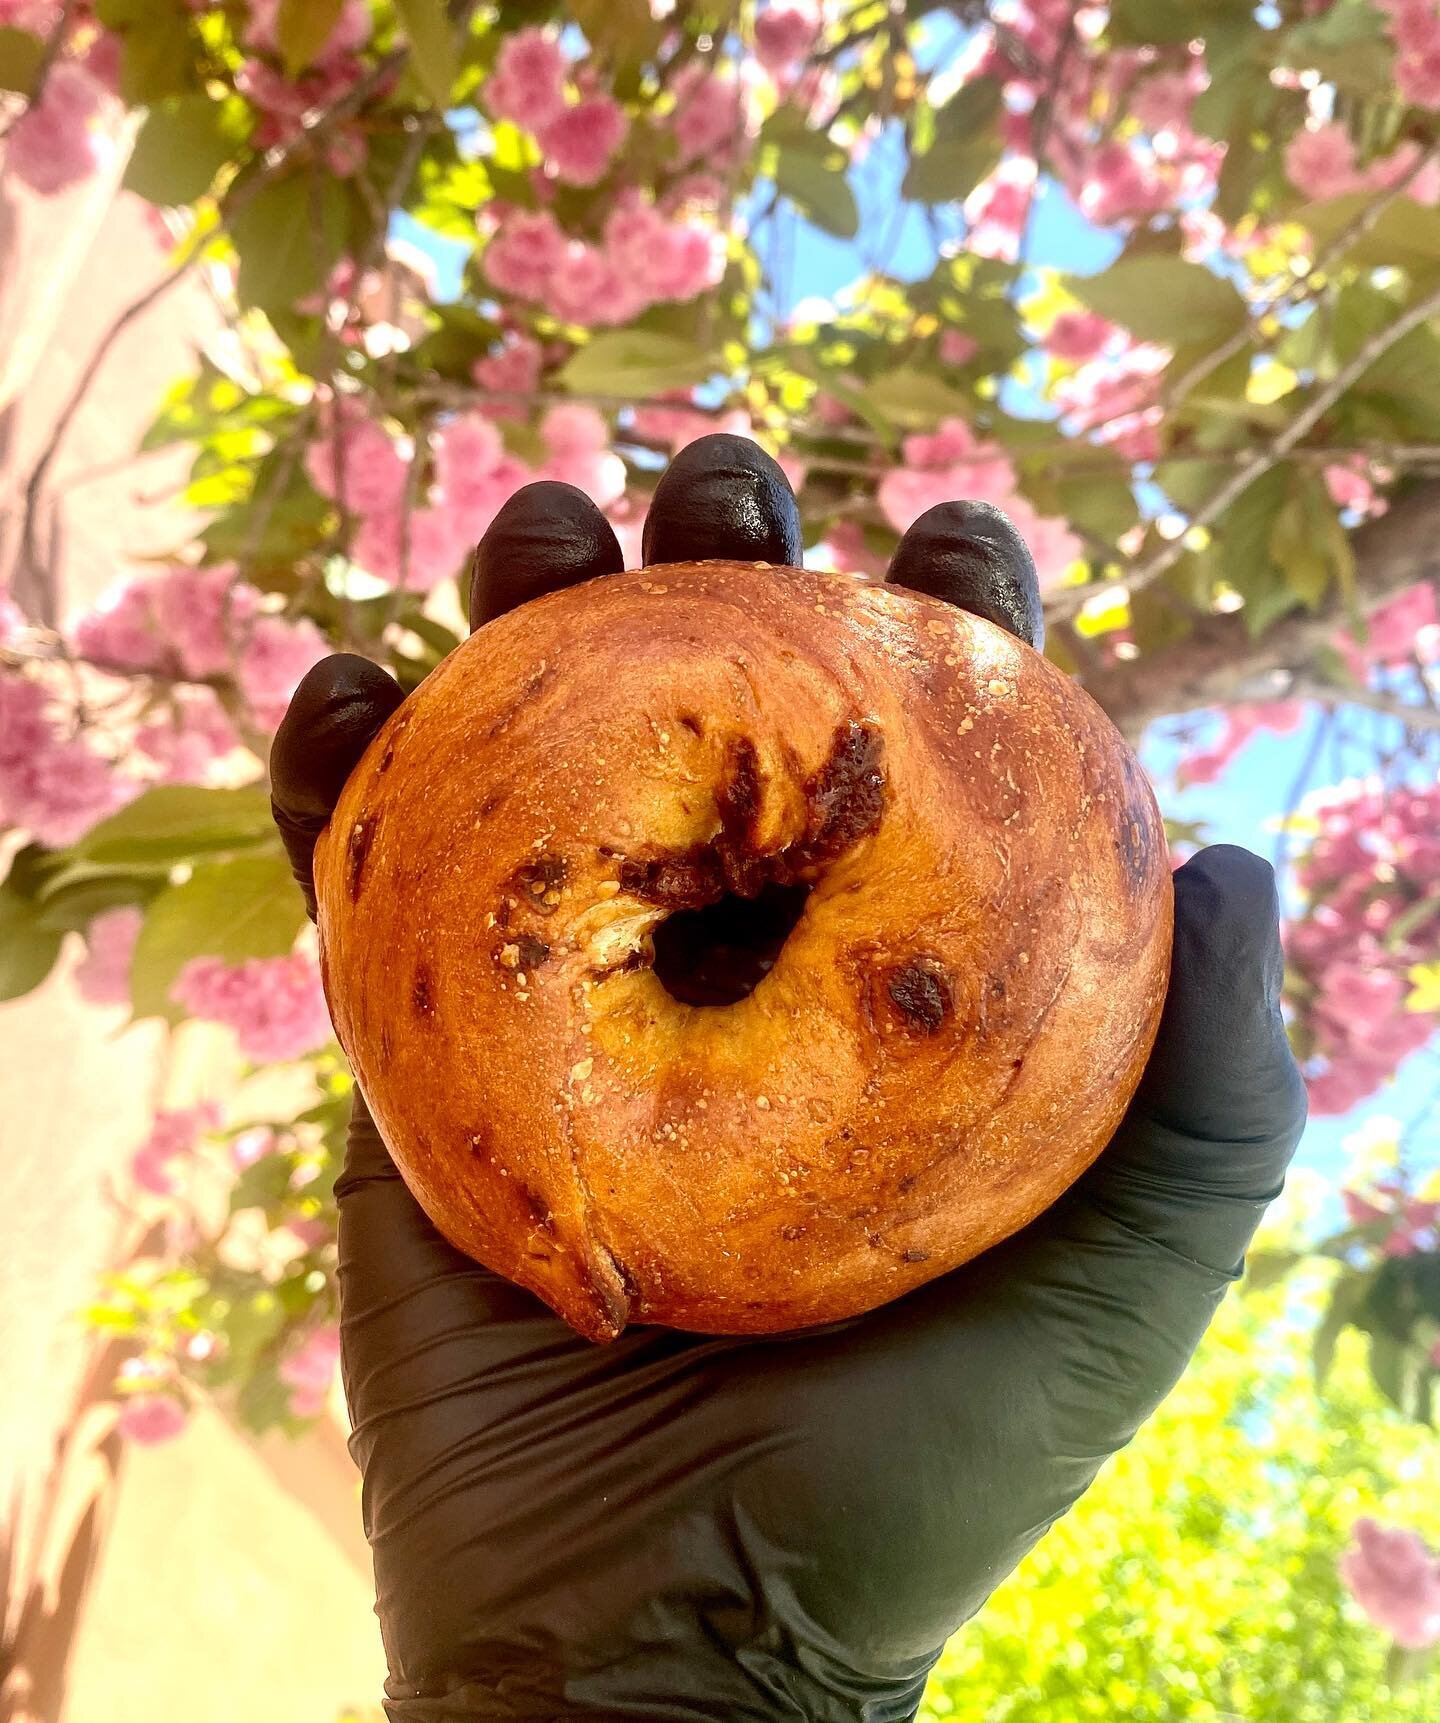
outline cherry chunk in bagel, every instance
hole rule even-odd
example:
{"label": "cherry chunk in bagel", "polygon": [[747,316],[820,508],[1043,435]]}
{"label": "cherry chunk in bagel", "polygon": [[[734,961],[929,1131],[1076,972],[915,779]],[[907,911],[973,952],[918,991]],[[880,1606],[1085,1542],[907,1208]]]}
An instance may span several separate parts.
{"label": "cherry chunk in bagel", "polygon": [[644,567],[547,594],[485,624],[387,721],[350,778],[315,855],[322,961],[335,1027],[399,1169],[434,1223],[455,1245],[542,1298],[583,1335],[604,1341],[637,1320],[711,1333],[779,1332],[859,1314],[950,1270],[1027,1224],[1090,1164],[1113,1132],[1140,1079],[1167,988],[1172,909],[1167,843],[1152,793],[1128,746],[1088,696],[1012,631],[919,591],[793,568],[716,561]]}

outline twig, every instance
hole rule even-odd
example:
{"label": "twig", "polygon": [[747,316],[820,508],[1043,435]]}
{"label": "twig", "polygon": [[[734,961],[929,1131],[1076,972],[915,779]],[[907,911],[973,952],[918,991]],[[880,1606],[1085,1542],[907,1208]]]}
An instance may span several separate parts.
{"label": "twig", "polygon": [[1196,361],[1164,392],[1163,405],[1172,411],[1198,384],[1243,350],[1254,334],[1255,320],[1298,306],[1317,291],[1315,283],[1349,252],[1350,248],[1374,228],[1385,213],[1409,188],[1422,171],[1440,156],[1440,143],[1422,153],[1401,179],[1362,210],[1315,258],[1305,274],[1262,293],[1252,306],[1245,325],[1214,350]]}
{"label": "twig", "polygon": [[0,131],[1,143],[27,114],[40,103],[51,71],[60,53],[76,0],[63,0],[60,13],[45,40],[42,52],[30,90],[22,107],[7,119]]}
{"label": "twig", "polygon": [[1349,706],[1362,708],[1399,720],[1408,730],[1419,732],[1440,732],[1440,708],[1427,703],[1411,703],[1388,691],[1359,686],[1344,687],[1314,679],[1296,676],[1283,697],[1306,700],[1333,709]]}
{"label": "twig", "polygon": [[[1220,516],[1262,476],[1285,458],[1337,400],[1392,347],[1440,310],[1440,287],[1416,302],[1385,329],[1372,336],[1326,386],[1320,389],[1294,418],[1265,448],[1251,451],[1236,473],[1190,518],[1189,530],[1207,527]],[[1160,578],[1185,554],[1187,531],[1120,576],[1132,596]],[[1054,609],[1063,618],[1079,612],[1089,595],[1083,587],[1062,594]]]}
{"label": "twig", "polygon": [[1062,37],[1057,46],[1045,88],[1031,120],[1031,152],[1035,167],[1035,175],[1029,187],[1017,247],[1012,295],[1019,296],[1021,278],[1026,267],[1040,188],[1040,178],[1055,119],[1055,111],[1066,64],[1075,41],[1075,15],[1078,0],[1070,0]]}
{"label": "twig", "polygon": [[[203,254],[207,243],[197,241],[178,264],[115,316],[92,353],[55,420],[26,482],[19,555],[22,568],[37,585],[43,583],[42,564],[35,541],[37,513],[44,481],[68,429],[118,338],[187,275]],[[296,156],[337,122],[361,106],[406,59],[408,49],[397,49],[390,52],[338,99],[306,121],[297,137],[278,151],[253,178],[227,193],[220,203],[217,222],[212,234],[223,232],[236,213],[265,186],[282,176]]]}
{"label": "twig", "polygon": [[1320,758],[1329,732],[1334,726],[1336,715],[1332,708],[1320,719],[1287,795],[1277,830],[1273,856],[1273,868],[1278,873],[1287,865],[1289,828]]}

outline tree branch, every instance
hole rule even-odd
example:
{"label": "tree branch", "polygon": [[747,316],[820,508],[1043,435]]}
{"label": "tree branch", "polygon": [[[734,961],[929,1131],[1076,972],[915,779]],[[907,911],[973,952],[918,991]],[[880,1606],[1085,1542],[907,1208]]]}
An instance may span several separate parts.
{"label": "tree branch", "polygon": [[51,71],[60,53],[70,22],[76,0],[64,0],[60,11],[45,41],[32,85],[24,103],[0,128],[0,143],[4,140],[26,115],[40,102]]}
{"label": "tree branch", "polygon": [[[1299,682],[1311,699],[1321,687],[1343,701],[1352,691],[1338,689],[1313,667],[1320,654],[1330,647],[1349,620],[1344,602],[1338,596],[1319,613],[1300,611],[1277,621],[1258,638],[1250,636],[1242,613],[1201,617],[1187,637],[1165,649],[1081,676],[1085,686],[1126,734],[1135,739],[1151,721],[1162,716],[1242,701],[1284,699]],[[1357,586],[1361,602],[1370,610],[1398,590],[1440,575],[1440,483],[1426,482],[1395,501],[1387,515],[1358,529],[1352,538],[1357,564]],[[1404,709],[1407,720],[1428,728],[1420,707]]]}
{"label": "tree branch", "polygon": [[[1189,530],[1210,526],[1264,474],[1281,462],[1326,413],[1387,351],[1440,310],[1440,288],[1436,288],[1415,303],[1391,324],[1376,333],[1266,446],[1252,452],[1235,474],[1190,517]],[[1119,577],[1132,596],[1157,581],[1186,553],[1188,532],[1163,545]],[[1069,588],[1056,599],[1054,614],[1065,619],[1079,612],[1092,594],[1088,587]]]}
{"label": "tree branch", "polygon": [[[59,617],[57,597],[44,580],[43,559],[36,542],[38,515],[44,481],[69,428],[117,340],[133,324],[185,278],[204,253],[206,241],[196,241],[177,265],[117,314],[100,339],[55,420],[26,482],[18,561],[22,570],[46,597],[47,615],[42,619],[53,626]],[[316,138],[361,106],[406,59],[408,49],[394,49],[335,101],[312,117],[293,141],[277,151],[255,176],[222,197],[214,234],[222,233],[233,216],[264,186],[282,176],[298,152],[310,150]]]}

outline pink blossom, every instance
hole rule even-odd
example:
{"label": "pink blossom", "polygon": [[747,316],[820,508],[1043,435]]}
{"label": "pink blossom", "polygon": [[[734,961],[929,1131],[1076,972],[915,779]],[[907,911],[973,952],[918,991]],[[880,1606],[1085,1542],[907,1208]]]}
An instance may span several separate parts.
{"label": "pink blossom", "polygon": [[605,326],[626,323],[646,304],[647,298],[642,281],[623,272],[609,256],[591,245],[575,242],[568,249],[565,258],[548,283],[544,302],[554,315],[564,321],[590,326]]}
{"label": "pink blossom", "polygon": [[[314,58],[319,62],[359,52],[369,40],[372,27],[367,0],[344,0],[328,38]],[[281,0],[249,0],[249,16],[243,39],[248,46],[264,52],[278,53],[277,20]]]}
{"label": "pink blossom", "polygon": [[1066,311],[1057,315],[1042,344],[1054,358],[1071,363],[1083,363],[1094,359],[1101,353],[1110,337],[1116,333],[1115,326],[1098,314],[1090,311]]}
{"label": "pink blossom", "polygon": [[690,391],[677,390],[658,398],[659,401],[675,401],[676,405],[653,404],[633,409],[631,425],[636,436],[658,444],[668,444],[672,455],[700,437],[721,432],[753,438],[753,425],[748,413],[737,407],[719,415],[702,413],[687,405],[691,398]]}
{"label": "pink blossom", "polygon": [[1400,4],[1387,4],[1384,8],[1390,15],[1389,34],[1397,47],[1393,75],[1399,92],[1406,101],[1426,109],[1440,108],[1440,14],[1430,0],[1400,0]]}
{"label": "pink blossom", "polygon": [[1001,500],[1000,505],[1027,546],[1035,563],[1041,592],[1048,592],[1083,553],[1083,546],[1064,520],[1057,517],[1041,515],[1022,494],[1015,492]]}
{"label": "pink blossom", "polygon": [[1291,182],[1304,196],[1321,201],[1341,196],[1363,187],[1364,181],[1357,168],[1353,142],[1346,127],[1336,120],[1313,128],[1296,132],[1285,149],[1285,170]]}
{"label": "pink blossom", "polygon": [[177,688],[172,692],[169,713],[141,727],[134,736],[135,748],[158,767],[159,782],[205,784],[212,776],[211,768],[243,744],[213,689],[208,687]]}
{"label": "pink blossom", "polygon": [[155,670],[164,667],[168,646],[156,626],[152,602],[153,580],[127,579],[107,587],[91,610],[81,615],[72,625],[71,640],[78,655],[104,668],[120,670]]}
{"label": "pink blossom", "polygon": [[317,1416],[323,1410],[335,1378],[341,1351],[338,1327],[331,1322],[313,1330],[296,1349],[280,1362],[278,1369],[279,1378],[291,1389],[291,1410],[297,1417]]}
{"label": "pink blossom", "polygon": [[1181,71],[1156,73],[1137,85],[1129,95],[1128,113],[1149,132],[1188,130],[1191,110],[1196,96],[1207,81],[1202,64],[1192,61]]}
{"label": "pink blossom", "polygon": [[782,4],[773,2],[756,18],[754,29],[757,59],[772,75],[787,72],[809,53],[815,42],[821,26],[820,6],[813,0],[783,0]]}
{"label": "pink blossom", "polygon": [[108,144],[99,124],[106,91],[77,61],[62,59],[52,66],[39,103],[31,105],[14,126],[8,137],[7,165],[17,177],[43,196],[58,193],[94,172],[101,164]]}
{"label": "pink blossom", "polygon": [[498,290],[537,300],[543,295],[551,279],[566,260],[566,238],[549,211],[521,212],[510,215],[492,238],[484,253],[483,265],[491,282]]}
{"label": "pink blossom", "polygon": [[717,284],[724,270],[724,245],[722,237],[716,230],[691,223],[675,223],[665,231],[651,260],[648,284],[650,291],[657,300],[687,301]]}
{"label": "pink blossom", "polygon": [[780,450],[775,458],[793,492],[798,496],[803,489],[808,475],[808,465],[804,460],[786,450]]}
{"label": "pink blossom", "polygon": [[157,1111],[149,1135],[131,1160],[132,1176],[141,1188],[157,1195],[170,1195],[175,1190],[174,1163],[193,1154],[199,1135],[218,1127],[220,1120],[219,1108],[213,1103],[207,1102],[192,1107]]}
{"label": "pink blossom", "polygon": [[1422,1539],[1410,1530],[1383,1527],[1368,1516],[1356,1522],[1352,1544],[1339,1561],[1341,1578],[1366,1616],[1404,1648],[1422,1650],[1440,1642],[1440,1560],[1433,1556]]}
{"label": "pink blossom", "polygon": [[14,646],[19,642],[27,625],[27,619],[8,591],[0,587],[0,646]]}
{"label": "pink blossom", "polygon": [[740,88],[733,78],[692,65],[675,82],[677,104],[671,122],[677,146],[678,165],[683,167],[705,156],[713,166],[717,161],[726,161],[745,131],[744,107]]}
{"label": "pink blossom", "polygon": [[93,918],[86,931],[86,955],[74,970],[74,981],[83,998],[95,1005],[128,1004],[130,999],[130,967],[143,919],[142,911],[134,905],[123,905],[103,912]]}
{"label": "pink blossom", "polygon": [[259,616],[251,626],[236,668],[236,680],[258,723],[266,729],[277,727],[291,698],[306,672],[330,652],[329,643],[314,623],[306,619],[292,621],[277,615]]}
{"label": "pink blossom", "polygon": [[335,429],[333,404],[321,435],[306,447],[305,468],[315,488],[357,515],[399,507],[405,491],[408,465],[388,431],[347,402],[341,412],[339,430]]}
{"label": "pink blossom", "polygon": [[123,778],[92,743],[88,732],[71,733],[57,718],[44,687],[17,674],[0,672],[0,822],[24,829],[40,844],[57,849],[74,842],[94,825],[134,796],[140,788],[138,780]]}
{"label": "pink blossom", "polygon": [[1170,189],[1155,168],[1122,143],[1112,141],[1101,146],[1089,158],[1078,189],[1077,202],[1082,212],[1098,225],[1109,225],[1164,208],[1172,201]]}
{"label": "pink blossom", "polygon": [[235,635],[257,611],[260,597],[254,588],[240,581],[230,564],[206,568],[175,567],[152,584],[151,597],[157,630],[170,643],[184,676],[197,680],[228,673],[233,665]]}
{"label": "pink blossom", "polygon": [[495,69],[484,88],[484,100],[492,118],[510,120],[533,133],[555,116],[564,106],[564,86],[567,64],[559,43],[543,31],[532,26],[507,37],[500,48]]}
{"label": "pink blossom", "polygon": [[0,0],[0,26],[22,30],[41,37],[47,36],[54,26],[61,10],[57,0]]}
{"label": "pink blossom", "polygon": [[1436,588],[1432,581],[1424,580],[1404,589],[1372,612],[1367,620],[1365,641],[1357,647],[1351,640],[1362,672],[1365,666],[1404,664],[1410,662],[1422,649],[1422,636],[1440,625],[1440,609],[1437,605]]}
{"label": "pink blossom", "polygon": [[984,500],[1009,509],[1016,494],[1013,469],[1002,449],[980,444],[967,424],[958,418],[944,421],[935,433],[910,435],[902,443],[906,466],[884,474],[876,494],[882,513],[896,531],[903,532],[932,505],[962,499]]}
{"label": "pink blossom", "polygon": [[188,1418],[186,1407],[173,1395],[166,1393],[129,1395],[124,1401],[118,1419],[118,1428],[125,1437],[144,1446],[156,1446],[173,1439],[183,1430]]}
{"label": "pink blossom", "polygon": [[278,1147],[278,1140],[273,1130],[263,1126],[255,1126],[240,1132],[231,1140],[230,1149],[232,1162],[237,1171],[243,1171],[255,1162],[276,1151]]}
{"label": "pink blossom", "polygon": [[1384,505],[1368,475],[1355,466],[1335,464],[1323,468],[1323,477],[1331,498],[1340,509],[1352,509],[1363,515],[1381,511]]}
{"label": "pink blossom", "polygon": [[967,247],[979,256],[1013,262],[1018,252],[1019,235],[1028,215],[1036,174],[1034,160],[1019,156],[1008,156],[989,177],[974,188],[964,203],[964,214],[969,227]]}
{"label": "pink blossom", "polygon": [[979,351],[979,343],[964,331],[947,327],[940,334],[938,346],[939,356],[946,363],[962,367]]}
{"label": "pink blossom", "polygon": [[398,509],[366,517],[355,536],[352,550],[357,562],[378,578],[411,591],[425,592],[456,573],[468,550],[473,548],[470,521],[454,509],[439,507],[411,509],[408,518]]}
{"label": "pink blossom", "polygon": [[562,109],[540,126],[536,136],[548,164],[562,181],[579,186],[593,186],[603,177],[627,136],[629,121],[623,109],[610,97],[596,93]]}
{"label": "pink blossom", "polygon": [[451,420],[435,437],[436,509],[427,512],[419,536],[412,545],[412,555],[424,590],[435,583],[428,572],[435,567],[452,574],[465,553],[481,535],[505,501],[534,476],[522,462],[508,454],[493,424],[480,414],[470,414]]}
{"label": "pink blossom", "polygon": [[1366,1226],[1385,1218],[1391,1212],[1351,1189],[1345,1188],[1340,1193],[1342,1203],[1349,1221],[1356,1226]]}
{"label": "pink blossom", "polygon": [[542,367],[542,350],[539,342],[528,336],[520,335],[510,339],[496,352],[476,361],[472,375],[482,388],[503,394],[528,394],[538,385]]}
{"label": "pink blossom", "polygon": [[199,957],[186,962],[171,989],[171,998],[199,1018],[223,1023],[235,1031],[241,1052],[258,1063],[300,1059],[329,1043],[332,1033],[317,966],[311,957],[295,952],[288,956],[246,960],[234,965],[213,957]]}
{"label": "pink blossom", "polygon": [[618,500],[625,490],[626,476],[623,461],[607,448],[610,431],[601,413],[582,403],[563,403],[551,408],[542,422],[541,431],[551,452],[542,475],[577,486],[603,509]]}

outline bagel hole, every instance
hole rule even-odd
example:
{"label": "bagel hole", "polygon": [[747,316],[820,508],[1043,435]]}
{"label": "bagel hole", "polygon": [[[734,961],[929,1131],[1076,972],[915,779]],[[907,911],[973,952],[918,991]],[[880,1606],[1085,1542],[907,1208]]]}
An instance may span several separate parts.
{"label": "bagel hole", "polygon": [[731,1005],[749,996],[772,968],[788,936],[800,919],[811,887],[807,884],[780,885],[771,883],[752,898],[729,893],[707,906],[674,912],[654,931],[654,973],[673,998],[688,1005]]}

